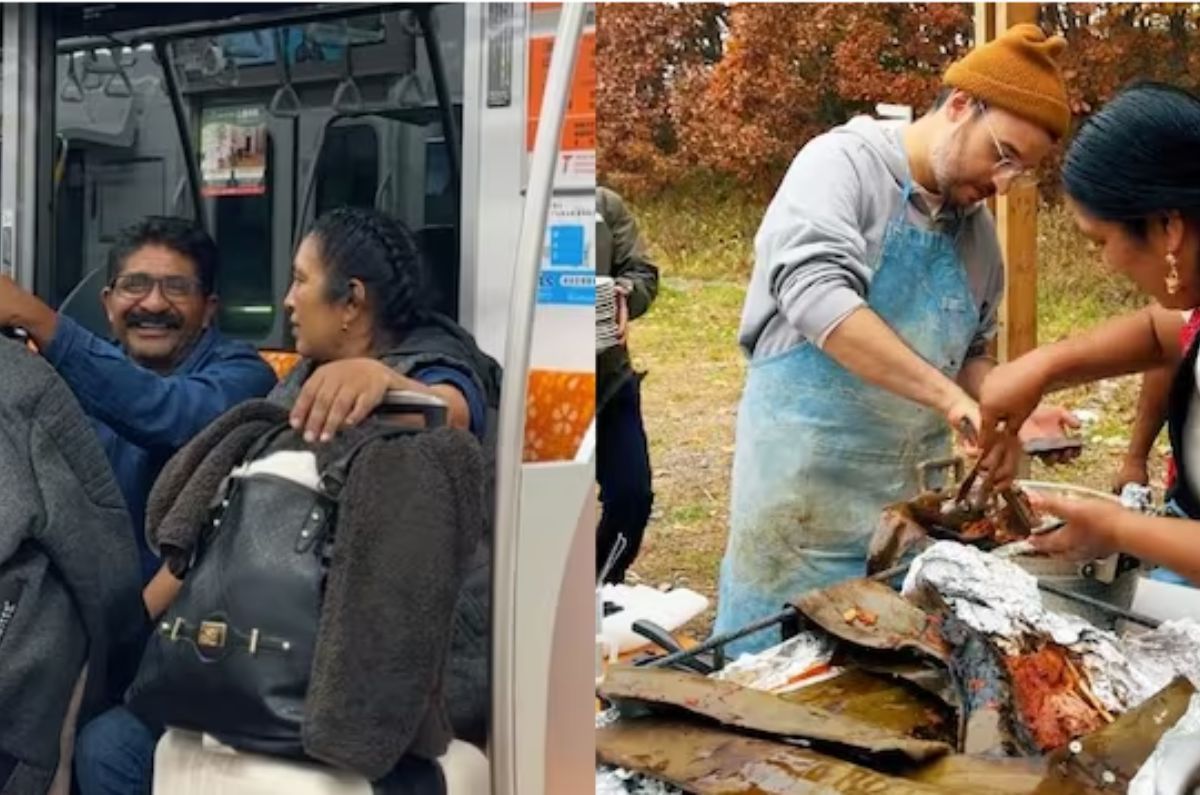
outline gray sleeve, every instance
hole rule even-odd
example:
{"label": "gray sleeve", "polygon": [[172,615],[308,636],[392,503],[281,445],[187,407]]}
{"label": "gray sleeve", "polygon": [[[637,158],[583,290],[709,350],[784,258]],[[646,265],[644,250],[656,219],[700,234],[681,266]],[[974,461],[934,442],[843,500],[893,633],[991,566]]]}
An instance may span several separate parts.
{"label": "gray sleeve", "polygon": [[91,638],[101,638],[110,650],[136,640],[142,608],[139,559],[126,506],[107,459],[92,427],[65,383],[55,378],[41,394],[28,442],[34,478],[41,495],[43,517],[34,538],[46,553],[72,594]]}
{"label": "gray sleeve", "polygon": [[864,302],[870,275],[862,229],[862,185],[843,136],[825,135],[811,141],[795,159],[767,213],[756,240],[758,267],[765,269],[770,294],[790,324],[810,340],[820,340],[833,325]]}
{"label": "gray sleeve", "polygon": [[977,250],[980,260],[978,264],[979,272],[986,274],[983,281],[984,287],[979,307],[980,311],[980,322],[966,354],[966,360],[987,355],[990,342],[996,337],[998,330],[998,309],[1003,298],[1004,284],[1004,272],[1003,257],[996,234],[994,223],[989,213],[979,227],[977,233]]}

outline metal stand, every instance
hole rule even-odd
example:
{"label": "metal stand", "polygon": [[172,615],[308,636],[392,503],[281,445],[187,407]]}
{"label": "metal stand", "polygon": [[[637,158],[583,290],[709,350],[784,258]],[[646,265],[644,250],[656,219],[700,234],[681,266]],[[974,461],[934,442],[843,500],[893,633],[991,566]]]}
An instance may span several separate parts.
{"label": "metal stand", "polygon": [[[694,647],[634,663],[640,667],[663,667],[687,665],[700,655],[717,649],[716,660],[724,660],[723,648],[730,643],[773,626],[783,626],[786,622],[803,620],[803,615],[794,607],[789,605],[778,612],[767,616],[736,630],[711,637]],[[1039,578],[1037,587],[1041,590],[1149,628],[1157,628],[1161,622],[1149,616],[1111,604],[1087,595],[1070,591],[1055,585],[1043,582]],[[907,563],[884,570],[865,579],[883,583],[906,574],[911,564]]]}
{"label": "metal stand", "polygon": [[[644,661],[638,665],[648,667],[665,667],[678,664],[694,658],[700,654],[723,647],[732,642],[764,629],[801,619],[803,615],[794,607],[789,605],[777,613],[758,620],[737,630],[714,636],[693,648]],[[881,582],[906,574],[910,564],[906,563],[879,572],[865,579]],[[725,656],[720,653],[719,658]]]}

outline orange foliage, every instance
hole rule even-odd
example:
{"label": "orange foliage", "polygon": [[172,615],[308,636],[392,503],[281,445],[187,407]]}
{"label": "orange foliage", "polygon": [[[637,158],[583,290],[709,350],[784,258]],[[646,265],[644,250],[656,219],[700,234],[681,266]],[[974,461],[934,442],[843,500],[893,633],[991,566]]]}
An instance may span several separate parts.
{"label": "orange foliage", "polygon": [[605,157],[609,177],[629,190],[647,189],[667,183],[680,171],[673,158],[679,153],[677,126],[671,115],[678,84],[695,69],[702,69],[719,58],[721,31],[727,8],[720,4],[597,3],[597,148]]}
{"label": "orange foliage", "polygon": [[[600,4],[598,8],[598,123],[600,179],[633,196],[658,190],[697,170],[712,171],[770,192],[798,149],[811,137],[883,102],[906,104],[923,113],[937,93],[944,68],[973,45],[972,3],[747,4]],[[1135,77],[1162,80],[1195,89],[1200,83],[1200,9],[1191,4],[1058,3],[1041,6],[1042,27],[1065,36],[1070,43],[1063,66],[1076,117],[1088,114]]]}

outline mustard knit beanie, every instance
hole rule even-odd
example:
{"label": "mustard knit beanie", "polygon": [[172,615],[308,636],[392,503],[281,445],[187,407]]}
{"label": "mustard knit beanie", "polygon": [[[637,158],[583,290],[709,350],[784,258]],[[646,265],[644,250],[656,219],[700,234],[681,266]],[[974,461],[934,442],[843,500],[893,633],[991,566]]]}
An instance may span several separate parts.
{"label": "mustard knit beanie", "polygon": [[948,68],[943,79],[944,85],[962,90],[987,104],[1007,111],[1043,127],[1056,139],[1064,137],[1069,129],[1071,116],[1059,62],[1067,41],[1060,36],[1049,37],[1035,24],[1021,24],[1011,27],[994,40],[976,48]]}

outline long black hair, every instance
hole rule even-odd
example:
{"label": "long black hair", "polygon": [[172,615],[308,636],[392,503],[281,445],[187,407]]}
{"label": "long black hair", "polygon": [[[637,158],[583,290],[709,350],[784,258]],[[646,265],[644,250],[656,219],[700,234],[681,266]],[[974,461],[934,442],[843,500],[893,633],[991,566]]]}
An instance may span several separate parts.
{"label": "long black hair", "polygon": [[311,232],[318,242],[325,267],[327,296],[330,301],[346,300],[350,293],[350,279],[358,279],[363,283],[368,301],[373,308],[375,329],[389,342],[397,340],[422,320],[425,314],[422,295],[421,260],[417,242],[405,224],[376,210],[344,206],[326,213],[316,220]]}
{"label": "long black hair", "polygon": [[1133,233],[1144,238],[1148,220],[1157,214],[1176,210],[1187,218],[1200,219],[1200,98],[1184,89],[1160,83],[1146,81],[1132,84],[1118,92],[1105,106],[1082,123],[1066,154],[1062,171],[1066,193],[1098,219],[1121,222]]}

